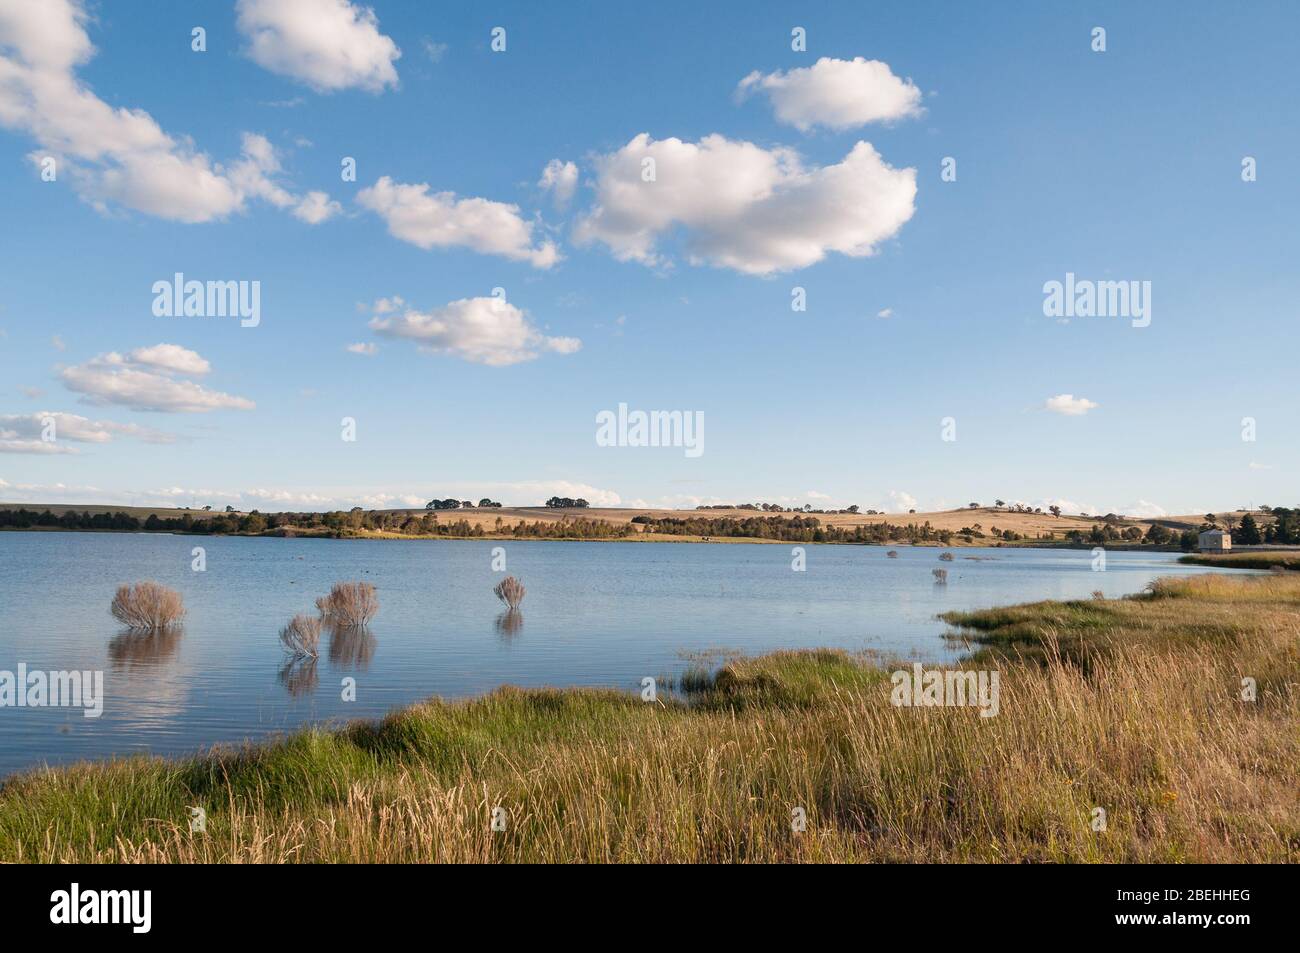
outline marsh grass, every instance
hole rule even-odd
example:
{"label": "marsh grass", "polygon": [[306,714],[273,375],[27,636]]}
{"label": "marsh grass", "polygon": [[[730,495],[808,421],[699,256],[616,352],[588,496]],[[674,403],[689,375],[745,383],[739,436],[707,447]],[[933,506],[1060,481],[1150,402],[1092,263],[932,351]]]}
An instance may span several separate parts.
{"label": "marsh grass", "polygon": [[358,627],[367,625],[379,610],[379,605],[374,585],[363,582],[335,583],[329,594],[316,600],[316,606],[323,620],[333,626],[353,626]]}
{"label": "marsh grass", "polygon": [[[0,861],[83,862],[524,862],[875,861],[1284,862],[1300,860],[1300,815],[1295,780],[1300,771],[1300,576],[1204,578],[1166,582],[1138,599],[1036,604],[961,616],[983,656],[968,664],[1001,672],[1000,715],[984,719],[972,708],[897,708],[889,703],[889,670],[869,658],[836,651],[785,652],[737,661],[681,679],[681,696],[644,704],[637,694],[613,691],[501,689],[474,701],[433,701],[336,731],[307,730],[263,746],[219,750],[183,762],[141,758],[28,773],[0,789]],[[208,811],[207,835],[189,834],[187,807],[198,804]],[[509,810],[509,830],[492,833],[489,816],[496,805]],[[1246,674],[1259,682],[1256,702],[1242,702],[1238,686]],[[1106,808],[1108,831],[1091,831],[1091,811]],[[794,807],[807,811],[807,831],[790,830]]]}
{"label": "marsh grass", "polygon": [[526,593],[525,587],[519,580],[512,576],[508,576],[494,588],[494,592],[501,601],[512,611],[517,610]]}
{"label": "marsh grass", "polygon": [[1270,571],[1300,570],[1300,551],[1275,551],[1253,552],[1244,551],[1221,554],[1189,554],[1178,558],[1181,563],[1232,568]]}
{"label": "marsh grass", "polygon": [[183,599],[179,593],[156,582],[144,581],[133,586],[127,585],[119,586],[111,603],[110,611],[114,618],[129,629],[139,632],[158,632],[181,623],[185,614]]}
{"label": "marsh grass", "polygon": [[321,619],[307,615],[301,614],[296,616],[280,631],[279,638],[285,650],[295,657],[317,657],[322,624]]}

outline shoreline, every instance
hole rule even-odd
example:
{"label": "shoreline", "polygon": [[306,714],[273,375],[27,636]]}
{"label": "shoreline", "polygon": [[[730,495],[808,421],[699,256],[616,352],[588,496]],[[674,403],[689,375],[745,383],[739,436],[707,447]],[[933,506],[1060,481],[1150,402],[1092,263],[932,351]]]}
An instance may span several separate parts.
{"label": "shoreline", "polygon": [[[943,860],[953,862],[1295,861],[1300,814],[1291,782],[1300,770],[1300,739],[1296,739],[1300,579],[1292,575],[1208,575],[1165,579],[1148,594],[1115,599],[1040,602],[943,616],[974,649],[954,670],[993,665],[1002,675],[1001,714],[985,720],[976,711],[939,707],[924,713],[891,705],[887,663],[869,654],[816,649],[770,653],[683,675],[674,694],[648,705],[632,693],[600,689],[523,689],[506,686],[462,702],[434,699],[397,709],[381,720],[302,729],[269,741],[220,746],[177,760],[137,756],[18,773],[0,782],[0,861],[530,861]],[[497,837],[487,824],[492,805],[504,805],[521,827]],[[789,804],[806,806],[810,839],[789,837]],[[1111,834],[1098,839],[1087,824],[1096,804],[1109,805]],[[1235,695],[1243,670],[1259,682],[1258,700],[1247,708]],[[194,837],[186,829],[189,804],[207,810],[208,836]],[[1254,750],[1249,764],[1231,753]],[[324,822],[332,836],[310,834]],[[373,825],[387,815],[382,837]]]}
{"label": "shoreline", "polygon": [[99,535],[162,536],[205,538],[290,539],[314,539],[336,541],[489,541],[536,542],[665,543],[733,544],[744,543],[807,546],[854,546],[891,549],[1045,549],[1089,550],[1100,547],[1109,552],[1185,552],[1176,546],[1110,541],[1103,543],[1078,543],[1062,540],[1018,540],[1014,541],[953,539],[949,542],[893,540],[888,542],[787,540],[742,536],[701,536],[647,533],[624,536],[518,536],[508,533],[485,532],[481,535],[408,534],[389,532],[373,532],[339,535],[328,533],[285,532],[232,533],[178,532],[168,530],[90,529],[55,527],[0,527],[0,533],[34,533],[47,534],[82,533]]}

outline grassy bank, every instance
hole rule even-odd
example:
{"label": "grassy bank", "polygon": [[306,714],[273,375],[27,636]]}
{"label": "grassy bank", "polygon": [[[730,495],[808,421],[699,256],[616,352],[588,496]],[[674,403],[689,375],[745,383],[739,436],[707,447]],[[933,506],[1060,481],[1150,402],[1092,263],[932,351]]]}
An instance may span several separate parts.
{"label": "grassy bank", "polygon": [[1227,568],[1270,570],[1278,567],[1289,570],[1300,570],[1300,551],[1265,551],[1263,552],[1237,552],[1218,555],[1194,554],[1181,557],[1179,561],[1183,563],[1210,566],[1219,566]]}
{"label": "grassy bank", "polygon": [[[1030,605],[952,617],[979,641],[973,666],[1000,670],[1000,715],[982,719],[973,708],[901,708],[890,705],[889,667],[839,652],[780,653],[730,664],[715,675],[686,678],[687,697],[652,704],[616,691],[502,689],[476,701],[417,705],[378,723],[297,734],[278,744],[175,762],[139,759],[27,775],[0,789],[0,860],[13,861],[1119,861],[1300,861],[1300,732],[1300,576],[1205,577],[1163,581],[1144,598]],[[206,808],[207,834],[188,832],[189,805]],[[1257,701],[1239,699],[1242,676],[1257,680]],[[505,831],[491,831],[490,816],[498,805],[509,812]],[[794,808],[806,810],[807,830],[791,832]],[[1096,806],[1108,813],[1104,833],[1089,825]]]}

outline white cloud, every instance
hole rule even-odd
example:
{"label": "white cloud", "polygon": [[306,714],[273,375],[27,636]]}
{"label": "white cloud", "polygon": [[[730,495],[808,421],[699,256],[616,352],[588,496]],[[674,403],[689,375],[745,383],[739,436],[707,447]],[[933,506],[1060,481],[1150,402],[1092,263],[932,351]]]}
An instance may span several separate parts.
{"label": "white cloud", "polygon": [[891,318],[894,312],[892,308],[885,308],[876,313],[878,318],[887,319]]}
{"label": "white cloud", "polygon": [[814,490],[809,490],[806,494],[807,498],[814,500],[827,500],[831,499],[830,495]]}
{"label": "white cloud", "polygon": [[742,97],[754,91],[766,92],[778,120],[806,132],[816,125],[841,130],[880,121],[892,121],[922,115],[921,92],[911,81],[896,77],[886,63],[857,57],[850,61],[823,57],[810,67],[764,74],[753,71],[740,82],[737,93]]}
{"label": "white cloud", "polygon": [[438,63],[442,60],[449,48],[449,44],[445,43],[437,42],[427,36],[422,39],[422,46],[428,59],[434,63]]}
{"label": "white cloud", "polygon": [[505,366],[535,359],[544,351],[570,355],[581,348],[581,340],[569,337],[548,337],[530,323],[526,312],[499,298],[479,297],[458,300],[426,312],[407,309],[399,315],[387,316],[378,311],[368,324],[379,335],[414,340],[425,350],[491,366]]}
{"label": "white cloud", "polygon": [[200,413],[228,409],[251,410],[256,406],[251,400],[207,389],[192,381],[177,379],[176,374],[181,373],[193,375],[205,373],[211,366],[196,353],[175,345],[162,345],[135,350],[126,356],[113,352],[99,355],[84,364],[63,368],[59,375],[68,389],[83,394],[86,402],[94,404],[118,404],[142,411]]}
{"label": "white cloud", "polygon": [[351,353],[366,356],[372,356],[377,353],[378,347],[372,342],[359,342],[346,345],[346,350]]}
{"label": "white cloud", "polygon": [[573,162],[552,159],[547,164],[538,183],[539,187],[546,191],[551,191],[556,208],[565,208],[571,200],[577,187],[579,174],[578,167]]}
{"label": "white cloud", "polygon": [[1071,416],[1081,416],[1100,405],[1083,397],[1076,398],[1071,394],[1061,394],[1049,398],[1045,404],[1045,409],[1059,414]]}
{"label": "white cloud", "polygon": [[[172,443],[176,436],[131,424],[91,420],[83,416],[53,411],[41,411],[36,413],[21,415],[0,415],[0,452],[19,453],[77,453],[67,442],[105,444],[119,436],[129,436],[151,443]],[[50,441],[43,439],[47,432],[54,438]]]}
{"label": "white cloud", "polygon": [[193,376],[200,376],[209,373],[211,369],[210,363],[196,352],[178,345],[161,343],[150,347],[133,349],[127,357],[130,362],[169,374],[177,373]]}
{"label": "white cloud", "polygon": [[890,490],[888,495],[889,499],[888,505],[882,508],[894,513],[904,513],[909,510],[918,508],[918,503],[916,498],[910,494],[903,491]]}
{"label": "white cloud", "polygon": [[51,337],[51,346],[61,352],[66,350],[66,345],[62,337],[56,334]]}
{"label": "white cloud", "polygon": [[342,0],[239,0],[236,9],[238,30],[249,41],[248,56],[269,71],[295,79],[324,94],[353,87],[376,93],[398,85],[398,76],[393,64],[402,54],[392,39],[380,32],[374,10]]}
{"label": "white cloud", "polygon": [[310,191],[293,207],[292,214],[301,221],[313,225],[319,224],[342,212],[342,208],[339,202],[330,200],[327,193],[320,191]]}
{"label": "white cloud", "polygon": [[[617,258],[653,265],[665,263],[657,244],[677,228],[685,229],[685,247],[692,262],[706,262],[756,275],[807,267],[834,251],[852,257],[871,256],[880,243],[895,235],[914,213],[916,170],[889,167],[869,143],[859,141],[839,164],[806,169],[796,151],[781,147],[771,149],[713,134],[693,143],[674,138],[654,140],[642,132],[621,149],[595,159],[597,204],[575,226],[577,243],[603,242]],[[642,181],[643,160],[654,159],[655,181]]]}
{"label": "white cloud", "polygon": [[77,78],[76,71],[96,53],[84,27],[89,16],[77,0],[44,0],[40,3],[0,0],[0,126],[30,134],[41,148],[27,157],[36,165],[53,158],[60,178],[66,174],[79,195],[103,212],[113,203],[161,218],[188,223],[206,222],[243,211],[249,198],[263,198],[283,209],[296,201],[268,177],[280,168],[268,141],[245,133],[243,154],[226,168],[195,148],[188,138],[170,136],[144,110],[109,106]]}
{"label": "white cloud", "polygon": [[1153,519],[1165,517],[1169,515],[1165,509],[1154,503],[1143,500],[1139,500],[1116,510],[1117,514],[1144,519]]}
{"label": "white cloud", "polygon": [[6,502],[65,503],[166,507],[211,505],[218,510],[230,504],[240,511],[327,511],[361,506],[370,509],[422,508],[430,498],[481,499],[484,495],[510,506],[541,506],[551,495],[585,499],[594,506],[619,506],[620,495],[582,482],[559,480],[485,483],[470,481],[452,481],[422,487],[397,489],[382,487],[257,487],[241,489],[168,486],[144,491],[109,490],[93,486],[9,483],[0,478],[0,490]]}
{"label": "white cloud", "polygon": [[465,247],[482,254],[499,255],[512,260],[526,261],[538,268],[549,268],[561,258],[553,242],[545,241],[533,247],[532,224],[522,219],[518,206],[479,198],[458,199],[454,192],[429,193],[430,186],[396,183],[386,176],[358,193],[357,203],[384,218],[391,235],[425,250],[432,248]]}

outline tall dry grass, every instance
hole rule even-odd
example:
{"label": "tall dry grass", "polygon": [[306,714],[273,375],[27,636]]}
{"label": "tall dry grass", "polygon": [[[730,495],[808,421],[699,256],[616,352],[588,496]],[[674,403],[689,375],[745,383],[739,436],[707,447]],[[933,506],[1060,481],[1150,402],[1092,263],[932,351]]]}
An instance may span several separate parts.
{"label": "tall dry grass", "polygon": [[303,614],[298,614],[280,630],[279,638],[285,650],[294,656],[317,658],[322,623],[319,618]]}
{"label": "tall dry grass", "polygon": [[328,595],[317,599],[316,604],[323,620],[335,626],[366,626],[378,611],[379,604],[374,585],[363,582],[335,583]]}
{"label": "tall dry grass", "polygon": [[494,592],[501,602],[505,604],[512,611],[517,610],[526,593],[525,587],[519,580],[512,576],[508,576],[494,588]]}
{"label": "tall dry grass", "polygon": [[137,631],[159,631],[178,624],[183,620],[185,613],[182,597],[179,593],[156,582],[144,581],[133,586],[127,585],[119,586],[111,603],[110,611],[114,618],[130,629]]}
{"label": "tall dry grass", "polygon": [[[1000,671],[1000,715],[984,719],[972,708],[901,708],[890,705],[889,667],[837,651],[794,652],[732,662],[713,676],[693,680],[690,696],[652,705],[623,692],[501,689],[481,699],[454,704],[432,701],[340,732],[306,731],[275,745],[220,752],[183,762],[139,759],[31,774],[0,790],[0,860],[86,862],[482,862],[919,861],[932,862],[1294,862],[1300,859],[1300,612],[1300,576],[1285,579],[1177,580],[1140,599],[1035,604],[968,616],[983,644],[975,665]],[[198,803],[208,811],[207,835],[189,834],[187,807]],[[506,831],[492,831],[489,819],[497,806],[508,811]],[[792,830],[792,810],[806,811],[807,830]],[[1246,676],[1256,680],[1255,701],[1240,697]],[[1097,807],[1106,811],[1106,831],[1092,829]]]}

